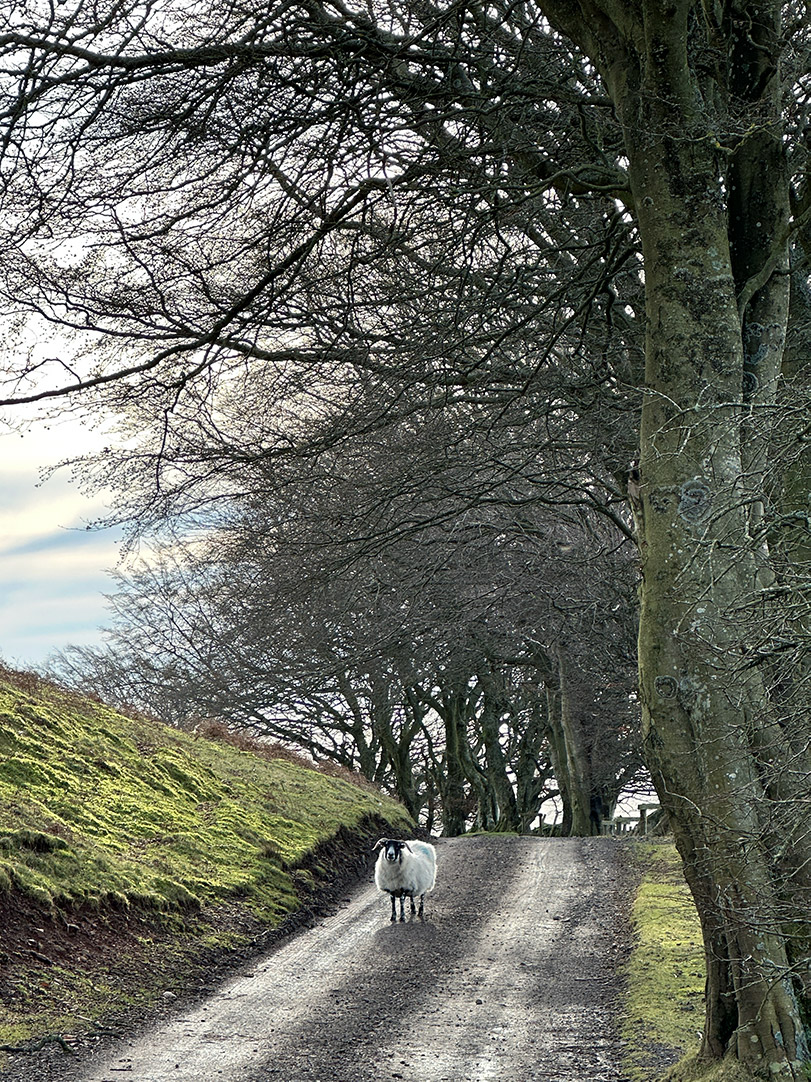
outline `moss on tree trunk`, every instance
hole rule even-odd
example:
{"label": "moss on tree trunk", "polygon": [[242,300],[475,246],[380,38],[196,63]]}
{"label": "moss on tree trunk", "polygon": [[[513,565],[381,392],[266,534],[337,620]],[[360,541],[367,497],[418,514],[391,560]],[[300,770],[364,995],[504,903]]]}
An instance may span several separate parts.
{"label": "moss on tree trunk", "polygon": [[[758,736],[770,715],[768,696],[755,668],[744,665],[745,640],[737,613],[764,579],[764,547],[753,542],[763,458],[750,403],[774,394],[787,313],[785,234],[786,180],[775,94],[770,91],[779,33],[779,4],[757,3],[757,13],[730,10],[731,20],[710,27],[706,10],[685,2],[632,4],[608,1],[594,5],[545,3],[546,12],[589,53],[605,77],[623,128],[633,199],[644,255],[647,327],[645,394],[641,426],[639,539],[643,565],[639,650],[645,753],[662,803],[667,807],[702,922],[708,970],[704,1055],[717,1058],[728,1052],[772,1078],[800,1078],[809,1050],[780,915],[786,894],[767,843],[771,799],[763,780]],[[725,93],[757,104],[758,146],[722,146],[715,128]],[[701,34],[718,67],[709,78],[697,63],[691,45]],[[796,870],[809,857],[806,839],[791,856]],[[741,186],[729,201],[729,184]]]}

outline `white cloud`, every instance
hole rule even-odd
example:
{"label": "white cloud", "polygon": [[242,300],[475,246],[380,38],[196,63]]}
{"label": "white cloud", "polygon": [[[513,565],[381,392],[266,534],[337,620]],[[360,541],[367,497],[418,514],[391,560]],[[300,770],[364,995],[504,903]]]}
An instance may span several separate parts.
{"label": "white cloud", "polygon": [[42,483],[40,472],[65,458],[99,447],[102,437],[71,420],[47,427],[36,424],[22,435],[0,430],[0,654],[6,661],[22,667],[39,664],[50,653],[71,643],[87,644],[100,641],[100,626],[106,619],[104,594],[111,586],[107,570],[118,562],[120,536],[117,532],[88,530],[87,525],[106,510],[100,496],[88,497],[62,471]]}

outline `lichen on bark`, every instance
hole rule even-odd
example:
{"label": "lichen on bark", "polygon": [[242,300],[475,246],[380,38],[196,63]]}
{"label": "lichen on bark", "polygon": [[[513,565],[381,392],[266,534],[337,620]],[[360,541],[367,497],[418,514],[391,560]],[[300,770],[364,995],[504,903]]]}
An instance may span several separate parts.
{"label": "lichen on bark", "polygon": [[772,761],[780,761],[782,735],[771,725],[769,696],[757,669],[747,665],[740,613],[764,580],[769,555],[756,540],[768,427],[753,423],[753,406],[772,404],[785,336],[788,303],[787,188],[777,75],[781,35],[779,3],[729,4],[725,17],[685,0],[665,4],[611,0],[589,4],[551,1],[542,5],[551,20],[586,51],[603,76],[623,130],[634,209],[644,256],[647,325],[645,393],[641,423],[637,521],[642,564],[639,660],[646,755],[660,798],[667,809],[702,923],[708,974],[703,1056],[719,1058],[728,1053],[771,1078],[799,1078],[810,1053],[803,1020],[809,1008],[807,987],[798,978],[786,919],[805,903],[788,898],[787,880],[807,893],[808,833],[777,866],[769,842],[769,828],[779,797],[757,748],[768,730]]}

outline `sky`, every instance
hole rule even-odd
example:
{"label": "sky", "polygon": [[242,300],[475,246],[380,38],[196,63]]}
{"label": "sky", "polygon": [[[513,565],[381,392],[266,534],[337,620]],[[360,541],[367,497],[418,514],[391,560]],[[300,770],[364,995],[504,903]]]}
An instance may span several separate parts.
{"label": "sky", "polygon": [[58,424],[30,426],[22,435],[0,424],[0,659],[12,668],[30,669],[41,665],[49,655],[69,644],[88,645],[102,642],[101,627],[107,620],[104,592],[111,593],[113,584],[107,573],[119,560],[120,532],[88,530],[87,525],[105,511],[102,497],[83,495],[66,470],[43,482],[40,471],[68,456],[92,449],[102,437],[81,427],[74,418]]}

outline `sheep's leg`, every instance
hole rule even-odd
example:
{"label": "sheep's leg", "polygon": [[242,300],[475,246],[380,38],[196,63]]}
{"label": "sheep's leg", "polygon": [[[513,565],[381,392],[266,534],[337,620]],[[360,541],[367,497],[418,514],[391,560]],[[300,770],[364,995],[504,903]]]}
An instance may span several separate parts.
{"label": "sheep's leg", "polygon": [[[425,894],[423,893],[420,897],[420,902],[419,906],[418,915],[421,919],[423,917],[424,909],[424,902]],[[413,905],[413,899],[412,901],[412,907]]]}
{"label": "sheep's leg", "polygon": [[410,895],[411,911],[411,918],[413,919],[416,914],[416,909],[414,895]]}
{"label": "sheep's leg", "polygon": [[391,892],[391,906],[392,910],[391,915],[391,922],[396,922],[396,897],[394,892]]}
{"label": "sheep's leg", "polygon": [[405,892],[401,892],[400,897],[400,922],[405,922],[405,914],[404,910],[405,896]]}

